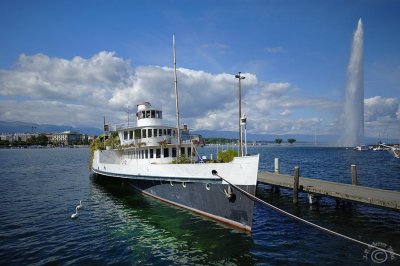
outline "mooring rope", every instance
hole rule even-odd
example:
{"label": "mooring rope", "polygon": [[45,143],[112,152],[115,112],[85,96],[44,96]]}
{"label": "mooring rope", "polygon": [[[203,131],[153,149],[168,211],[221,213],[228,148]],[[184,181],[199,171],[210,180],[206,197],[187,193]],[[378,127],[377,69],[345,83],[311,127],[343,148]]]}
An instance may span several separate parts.
{"label": "mooring rope", "polygon": [[396,253],[393,251],[387,250],[367,243],[350,237],[331,230],[301,218],[283,210],[277,207],[258,198],[237,186],[233,184],[224,178],[219,175],[218,174],[216,170],[212,170],[212,174],[218,177],[241,192],[242,193],[247,196],[251,199],[269,207],[281,213],[294,219],[326,232],[343,238],[357,243],[363,245],[367,246],[370,248],[376,249],[384,252],[387,253],[400,257],[400,254]]}

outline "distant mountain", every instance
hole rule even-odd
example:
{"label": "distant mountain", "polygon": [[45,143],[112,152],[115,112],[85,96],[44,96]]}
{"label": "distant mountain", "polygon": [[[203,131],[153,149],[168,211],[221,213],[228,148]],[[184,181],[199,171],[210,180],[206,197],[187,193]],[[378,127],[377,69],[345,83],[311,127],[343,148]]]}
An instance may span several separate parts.
{"label": "distant mountain", "polygon": [[90,127],[73,127],[64,125],[58,126],[59,125],[40,124],[24,122],[14,122],[0,121],[0,133],[33,133],[31,132],[38,133],[54,133],[66,131],[75,131],[83,134],[94,135],[98,135],[102,134],[102,130],[98,128]]}

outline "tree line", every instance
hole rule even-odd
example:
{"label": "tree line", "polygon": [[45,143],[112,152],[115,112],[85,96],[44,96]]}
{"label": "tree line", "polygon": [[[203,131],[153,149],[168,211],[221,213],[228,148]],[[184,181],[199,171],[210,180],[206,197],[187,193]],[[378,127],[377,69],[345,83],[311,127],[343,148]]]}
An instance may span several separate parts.
{"label": "tree line", "polygon": [[[290,138],[288,140],[287,138],[287,143],[292,144],[297,141],[295,140],[297,139]],[[280,144],[283,142],[283,139],[277,138],[276,140],[275,138],[275,143]]]}
{"label": "tree line", "polygon": [[[236,143],[239,141],[236,139],[218,138],[204,138],[205,144],[229,144]],[[297,141],[293,138],[289,138],[285,141],[287,141],[287,143],[292,144]],[[275,143],[280,144],[284,141],[282,140],[284,139],[278,138],[276,140],[275,138]]]}

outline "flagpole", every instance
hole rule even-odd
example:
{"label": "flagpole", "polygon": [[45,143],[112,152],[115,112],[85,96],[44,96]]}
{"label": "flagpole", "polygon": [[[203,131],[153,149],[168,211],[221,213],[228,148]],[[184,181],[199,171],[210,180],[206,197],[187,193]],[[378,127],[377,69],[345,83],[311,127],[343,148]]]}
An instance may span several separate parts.
{"label": "flagpole", "polygon": [[175,91],[176,107],[176,116],[177,136],[178,141],[177,146],[177,157],[180,157],[181,155],[180,147],[181,145],[180,131],[179,112],[179,106],[178,93],[177,80],[176,61],[176,53],[175,38],[175,34],[173,34],[173,46],[174,66],[174,87]]}

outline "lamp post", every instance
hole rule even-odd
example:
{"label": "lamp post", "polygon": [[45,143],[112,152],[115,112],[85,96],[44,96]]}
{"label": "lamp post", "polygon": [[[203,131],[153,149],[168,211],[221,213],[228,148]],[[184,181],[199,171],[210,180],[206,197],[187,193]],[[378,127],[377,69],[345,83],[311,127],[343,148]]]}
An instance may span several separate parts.
{"label": "lamp post", "polygon": [[239,132],[239,157],[242,157],[242,138],[241,121],[241,84],[241,80],[246,78],[243,76],[241,76],[241,72],[237,72],[239,73],[234,77],[238,79],[238,97],[239,113],[238,122],[239,128],[238,126]]}

